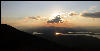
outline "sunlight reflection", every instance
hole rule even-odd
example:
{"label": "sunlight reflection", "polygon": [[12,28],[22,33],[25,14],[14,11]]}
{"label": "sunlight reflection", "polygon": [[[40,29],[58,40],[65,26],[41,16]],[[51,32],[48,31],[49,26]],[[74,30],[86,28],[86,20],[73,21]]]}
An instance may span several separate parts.
{"label": "sunlight reflection", "polygon": [[57,32],[54,34],[59,35],[63,35],[63,33],[57,33]]}

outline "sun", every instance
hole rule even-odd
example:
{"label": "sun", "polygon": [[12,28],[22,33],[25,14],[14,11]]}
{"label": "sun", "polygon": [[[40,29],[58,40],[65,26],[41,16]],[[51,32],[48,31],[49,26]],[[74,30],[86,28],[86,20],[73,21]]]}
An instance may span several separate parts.
{"label": "sun", "polygon": [[59,13],[55,13],[51,15],[53,16],[48,18],[51,20],[54,19],[58,14],[59,16]]}
{"label": "sun", "polygon": [[55,13],[54,12],[53,17],[57,17],[55,16],[60,15],[59,13]]}
{"label": "sun", "polygon": [[59,13],[55,13],[51,15],[53,16],[48,18],[51,20],[54,19],[57,15],[61,15]]}

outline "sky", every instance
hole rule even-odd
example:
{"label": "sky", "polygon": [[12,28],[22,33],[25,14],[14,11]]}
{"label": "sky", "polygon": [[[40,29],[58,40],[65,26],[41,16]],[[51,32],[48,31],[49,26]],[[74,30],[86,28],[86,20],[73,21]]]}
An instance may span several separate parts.
{"label": "sky", "polygon": [[48,26],[48,24],[46,22],[49,20],[53,20],[53,18],[59,14],[60,14],[62,19],[64,22],[65,23],[57,24],[50,24],[53,26],[65,26],[63,27],[70,26],[74,26],[72,25],[77,26],[99,26],[100,28],[100,8],[99,10],[100,6],[100,1],[1,1],[1,23],[4,24],[9,24],[15,26],[30,26],[37,25],[35,26],[39,25],[38,26],[42,25],[44,26]]}

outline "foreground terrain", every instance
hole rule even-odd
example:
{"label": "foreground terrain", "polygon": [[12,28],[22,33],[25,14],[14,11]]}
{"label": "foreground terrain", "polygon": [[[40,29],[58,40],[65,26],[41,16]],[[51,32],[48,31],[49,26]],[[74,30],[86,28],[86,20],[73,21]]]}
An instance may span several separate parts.
{"label": "foreground terrain", "polygon": [[[97,50],[99,50],[100,46],[99,48],[100,44],[100,40],[96,38],[91,37],[79,36],[78,39],[75,35],[75,37],[71,36],[65,37],[62,38],[62,36],[58,38],[63,39],[57,42],[59,42],[65,39],[66,39],[64,43],[61,42],[62,44],[56,43],[57,41],[56,39],[56,42],[48,40],[48,39],[37,36],[24,32],[18,30],[11,26],[6,24],[2,24],[1,26],[1,30],[2,34],[0,35],[3,35],[2,38],[3,36],[2,40],[3,40],[1,44],[2,45],[2,49],[8,51],[65,51],[63,50],[68,51],[66,50],[71,51],[75,51],[73,50],[82,51]],[[77,43],[77,47],[72,46],[75,45],[76,45]],[[70,48],[69,45],[71,44],[72,44]],[[83,42],[83,43],[81,46],[80,44]],[[65,45],[61,45],[64,44],[68,44],[64,46]]]}

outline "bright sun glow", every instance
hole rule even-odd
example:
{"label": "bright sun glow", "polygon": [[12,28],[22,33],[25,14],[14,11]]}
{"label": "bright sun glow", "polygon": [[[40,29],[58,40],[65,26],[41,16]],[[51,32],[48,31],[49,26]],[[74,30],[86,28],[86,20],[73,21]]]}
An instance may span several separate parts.
{"label": "bright sun glow", "polygon": [[51,16],[53,17],[49,17],[50,20],[53,19],[58,15],[61,15],[59,13],[55,13]]}
{"label": "bright sun glow", "polygon": [[50,20],[54,19],[54,17],[49,17]]}
{"label": "bright sun glow", "polygon": [[[54,18],[58,15],[62,16],[61,15],[65,13],[54,13],[54,15],[53,13],[51,17],[49,17],[49,20],[56,19]],[[62,21],[66,21],[65,20],[61,18]]]}
{"label": "bright sun glow", "polygon": [[57,17],[55,16],[60,15],[59,13],[55,13],[54,15],[53,13],[53,17]]}
{"label": "bright sun glow", "polygon": [[55,18],[57,15],[61,15],[63,13],[55,13],[51,16],[53,17],[49,17],[50,20]]}

